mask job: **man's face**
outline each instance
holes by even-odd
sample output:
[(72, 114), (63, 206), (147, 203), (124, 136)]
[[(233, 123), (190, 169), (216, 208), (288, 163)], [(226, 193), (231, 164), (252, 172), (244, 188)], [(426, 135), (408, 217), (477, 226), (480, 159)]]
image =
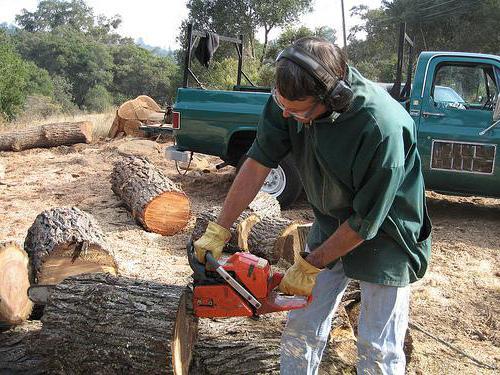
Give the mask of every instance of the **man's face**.
[(325, 105), (320, 102), (315, 98), (311, 96), (306, 97), (300, 100), (288, 100), (280, 95), (279, 91), (275, 88), (272, 92), (273, 98), (275, 102), (283, 111), (283, 117), (287, 118), (292, 117), (302, 123), (309, 123), (327, 111), (327, 109)]

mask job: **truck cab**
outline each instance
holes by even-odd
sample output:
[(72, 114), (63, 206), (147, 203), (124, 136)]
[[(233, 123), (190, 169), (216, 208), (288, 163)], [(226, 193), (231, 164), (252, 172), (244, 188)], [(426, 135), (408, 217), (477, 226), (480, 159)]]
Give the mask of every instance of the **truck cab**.
[(500, 157), (497, 152), (500, 142), (499, 106), (500, 68), (500, 56), (451, 52), (423, 52), (419, 57), (410, 99), (410, 114), (417, 125), (419, 150), (422, 160), (425, 183), (428, 189), (448, 193), (465, 195), (500, 196)]

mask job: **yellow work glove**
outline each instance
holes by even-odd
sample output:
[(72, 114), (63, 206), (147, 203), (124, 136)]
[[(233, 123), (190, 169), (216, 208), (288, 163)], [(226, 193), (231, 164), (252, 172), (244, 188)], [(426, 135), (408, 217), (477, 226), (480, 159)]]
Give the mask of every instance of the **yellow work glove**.
[(313, 288), (315, 284), (317, 275), (321, 270), (310, 264), (301, 255), (297, 260), (286, 272), (279, 285), (279, 290), (284, 293), (290, 295), (294, 295), (307, 296), (311, 295)]
[(194, 246), (195, 252), (196, 257), (200, 263), (205, 263), (205, 252), (210, 251), (213, 257), (216, 259), (220, 258), (225, 244), (230, 238), (231, 234), (229, 230), (215, 223), (210, 221), (204, 234), (198, 240), (194, 242)]

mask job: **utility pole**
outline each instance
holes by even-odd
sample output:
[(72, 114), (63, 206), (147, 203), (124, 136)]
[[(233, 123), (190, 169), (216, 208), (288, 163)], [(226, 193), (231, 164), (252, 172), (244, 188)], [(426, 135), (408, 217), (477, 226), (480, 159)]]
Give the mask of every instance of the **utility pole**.
[(342, 19), (343, 31), (344, 49), (344, 50), (347, 55), (347, 39), (346, 34), (345, 17), (344, 4), (344, 0), (341, 0)]

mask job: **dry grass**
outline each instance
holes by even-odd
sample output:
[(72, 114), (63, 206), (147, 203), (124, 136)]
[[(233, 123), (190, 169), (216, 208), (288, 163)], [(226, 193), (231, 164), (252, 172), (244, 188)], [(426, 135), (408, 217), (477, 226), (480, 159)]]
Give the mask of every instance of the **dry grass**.
[(51, 117), (45, 119), (41, 119), (34, 117), (30, 119), (23, 116), (22, 120), (4, 123), (0, 122), (0, 132), (8, 132), (20, 129), (24, 129), (41, 125), (62, 122), (69, 122), (88, 121), (92, 122), (94, 126), (93, 135), (94, 139), (103, 138), (107, 136), (113, 121), (115, 114), (115, 110), (103, 113), (84, 113), (84, 112), (74, 115), (59, 115)]

